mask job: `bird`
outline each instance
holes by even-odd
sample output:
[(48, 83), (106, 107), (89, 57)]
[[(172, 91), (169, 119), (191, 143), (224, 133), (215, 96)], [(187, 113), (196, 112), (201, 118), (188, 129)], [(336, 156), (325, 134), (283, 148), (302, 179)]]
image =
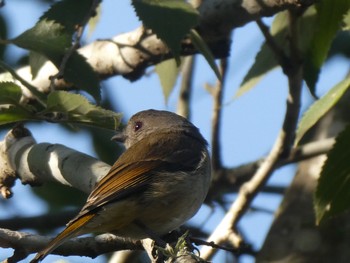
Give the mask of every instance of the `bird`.
[(125, 151), (115, 162), (108, 173), (96, 184), (79, 213), (72, 220), (68, 222), (64, 230), (48, 243), (46, 247), (36, 254), (31, 263), (39, 262), (64, 242), (74, 237), (89, 233), (111, 233), (123, 238), (133, 240), (156, 237), (160, 237), (178, 228), (195, 215), (203, 203), (210, 187), (211, 179), (211, 164), (207, 141), (203, 137), (198, 128), (185, 118), (169, 111), (149, 109), (137, 113), (130, 118), (124, 130), (113, 136), (112, 140), (124, 143)]

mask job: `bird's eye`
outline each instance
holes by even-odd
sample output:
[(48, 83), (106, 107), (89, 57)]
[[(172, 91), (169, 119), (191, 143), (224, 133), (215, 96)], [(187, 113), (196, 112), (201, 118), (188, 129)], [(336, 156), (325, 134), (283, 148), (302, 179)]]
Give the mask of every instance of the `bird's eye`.
[(134, 130), (135, 132), (139, 130), (139, 128), (140, 130), (143, 124), (141, 121), (137, 121), (136, 123), (135, 121)]

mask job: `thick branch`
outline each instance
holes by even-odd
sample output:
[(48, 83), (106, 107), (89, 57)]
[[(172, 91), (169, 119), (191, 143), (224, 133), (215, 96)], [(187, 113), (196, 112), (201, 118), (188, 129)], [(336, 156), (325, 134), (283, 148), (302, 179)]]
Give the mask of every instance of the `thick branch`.
[[(4, 141), (0, 142), (0, 157), (7, 166), (9, 171), (16, 171), (16, 174), (23, 184), (29, 184), (34, 185), (49, 181), (57, 181), (63, 184), (73, 186), (89, 194), (97, 181), (109, 171), (110, 166), (107, 164), (87, 155), (59, 144), (41, 143), (37, 144), (29, 131), (23, 127), (19, 126), (9, 132), (5, 137)], [(0, 180), (5, 181), (5, 177)]]
[[(111, 234), (104, 234), (94, 237), (76, 238), (66, 242), (52, 252), (54, 254), (66, 256), (71, 255), (89, 256), (93, 258), (99, 255), (114, 251), (130, 249), (131, 250), (143, 250), (140, 241), (134, 242), (119, 238)], [(13, 256), (7, 260), (10, 262), (17, 262), (21, 259), (25, 258), (28, 254), (36, 252), (45, 246), (49, 242), (50, 238), (21, 232), (4, 229), (0, 228), (0, 247), (7, 248), (13, 248), (16, 243), (16, 249)], [(79, 242), (75, 241), (79, 240)]]

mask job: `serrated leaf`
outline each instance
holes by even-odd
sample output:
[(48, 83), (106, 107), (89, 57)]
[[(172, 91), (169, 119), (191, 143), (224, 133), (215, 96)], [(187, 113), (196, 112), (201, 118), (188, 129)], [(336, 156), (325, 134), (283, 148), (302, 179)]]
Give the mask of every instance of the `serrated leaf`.
[(13, 78), (11, 78), (5, 74), (2, 74), (4, 78), (4, 80), (12, 81), (14, 77), (14, 79), (16, 79), (20, 81), (22, 85), (26, 87), (33, 95), (35, 95), (39, 103), (44, 106), (46, 105), (45, 103), (46, 99), (46, 95), (37, 90), (37, 88), (33, 86), (16, 73), (17, 72), (8, 65), (2, 61), (0, 59), (0, 68), (1, 68), (9, 72)]
[(203, 39), (198, 33), (197, 31), (192, 29), (190, 33), (191, 40), (193, 44), (205, 58), (212, 69), (216, 75), (216, 77), (220, 80), (222, 80), (222, 77), (218, 68), (215, 62), (215, 59), (211, 51), (204, 40)]
[(0, 105), (9, 104), (15, 105), (19, 105), (20, 100), (22, 95), (22, 91), (20, 87), (14, 83), (12, 82), (0, 82)]
[(119, 127), (120, 123), (120, 115), (112, 111), (107, 110), (92, 104), (84, 97), (78, 94), (73, 94), (68, 92), (62, 91), (55, 91), (49, 94), (47, 102), (47, 109), (41, 114), (49, 120), (57, 122), (61, 121), (84, 124), (89, 125), (96, 126), (108, 129), (115, 130)]
[(350, 77), (348, 77), (342, 81), (335, 86), (330, 90), (320, 99), (313, 103), (309, 109), (305, 113), (299, 123), (296, 135), (295, 144), (298, 144), (301, 139), (308, 130), (326, 113), (335, 105), (350, 86)]
[(73, 0), (75, 1), (67, 0), (63, 0), (53, 4), (48, 11), (44, 13), (40, 20), (47, 20), (54, 21), (64, 26), (66, 32), (71, 35), (75, 32), (77, 25), (81, 25), (84, 21), (89, 13), (93, 3), (93, 0)]
[(177, 67), (177, 63), (176, 63), (175, 59), (170, 59), (164, 61), (160, 63), (155, 66), (155, 70), (160, 80), (164, 96), (166, 103), (167, 103), (169, 97), (176, 83), (178, 77), (179, 71), (179, 67)]
[[(276, 68), (279, 64), (274, 53), (271, 49), (269, 45), (265, 41), (262, 46), (260, 50), (257, 54), (255, 58), (255, 62), (249, 70), (243, 80), (240, 87), (235, 95), (236, 99), (241, 96), (255, 86), (267, 73)], [(287, 39), (288, 17), (288, 12), (284, 11), (277, 14), (272, 24), (270, 31), (271, 36), (273, 37), (276, 44), (285, 51), (287, 51), (282, 47), (286, 47), (287, 43)]]
[(10, 105), (12, 106), (4, 107), (0, 107), (0, 125), (27, 120), (33, 120), (38, 119), (28, 111), (21, 107)]
[(332, 150), (328, 153), (328, 157), (323, 168), (319, 179), (314, 198), (314, 206), (316, 214), (316, 221), (318, 224), (329, 217), (334, 216), (350, 208), (350, 161), (349, 163), (350, 155), (350, 127), (348, 126), (344, 131), (340, 133), (336, 139), (336, 142)]
[(199, 12), (188, 3), (183, 0), (133, 0), (132, 3), (135, 9), (137, 15), (146, 27), (150, 28), (161, 40), (163, 40), (173, 53), (177, 62), (179, 62), (180, 56), (180, 47), (181, 41), (199, 21)]
[(10, 41), (20, 47), (30, 50), (38, 52), (46, 56), (58, 67), (60, 66), (61, 60), (66, 48), (70, 47), (71, 43), (71, 36), (64, 30), (63, 26), (55, 22), (44, 19), (45, 20), (40, 21), (32, 28), (26, 31), (17, 37)]
[(37, 117), (35, 115), (35, 108), (31, 106), (26, 105), (26, 106), (22, 105), (20, 102), (22, 95), (22, 91), (19, 86), (12, 82), (0, 82), (0, 125), (16, 122), (27, 120), (37, 120)]
[(329, 50), (331, 46), (332, 41), (336, 35), (337, 31), (341, 29), (341, 23), (343, 20), (345, 14), (349, 11), (350, 7), (350, 0), (335, 0), (333, 1), (321, 1), (316, 4), (317, 14), (317, 21), (312, 40), (309, 50), (305, 58), (304, 69), (304, 78), (311, 92), (314, 93), (316, 84), (317, 83), (320, 69), (326, 59)]
[(344, 17), (343, 22), (344, 24), (342, 30), (347, 31), (345, 30), (350, 30), (350, 10), (349, 10)]
[[(279, 63), (276, 58), (276, 54), (272, 51), (270, 47), (265, 41), (261, 47), (255, 58), (255, 62), (249, 70), (243, 80), (240, 87), (234, 96), (237, 98), (241, 96), (250, 90), (260, 82), (262, 78), (266, 76), (270, 72), (278, 67)], [(289, 56), (288, 34), (289, 20), (288, 15), (289, 17), (288, 11), (277, 13), (271, 27), (270, 33), (278, 47), (282, 49), (285, 54)], [(299, 31), (299, 47), (303, 53), (309, 47), (312, 33), (314, 29), (316, 10), (311, 6), (298, 21), (300, 30)]]
[(29, 64), (31, 69), (32, 79), (35, 79), (39, 71), (46, 61), (48, 61), (48, 59), (46, 57), (39, 53), (34, 51), (30, 51), (29, 54)]
[(100, 90), (100, 84), (98, 75), (96, 73), (88, 63), (84, 57), (75, 51), (71, 55), (66, 63), (64, 73), (64, 77), (68, 82), (72, 82), (78, 88), (86, 91), (94, 97), (96, 101), (99, 101), (101, 97)]

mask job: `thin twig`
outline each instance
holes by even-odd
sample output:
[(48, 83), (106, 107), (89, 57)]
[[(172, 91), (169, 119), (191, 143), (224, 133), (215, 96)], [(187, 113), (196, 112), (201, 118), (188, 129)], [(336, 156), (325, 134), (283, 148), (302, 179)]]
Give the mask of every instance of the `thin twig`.
[(184, 58), (182, 70), (182, 78), (180, 91), (179, 95), (179, 99), (177, 107), (177, 113), (182, 116), (186, 117), (187, 119), (191, 119), (190, 108), (190, 106), (189, 108), (192, 93), (193, 85), (193, 72), (195, 64), (195, 56), (190, 56), (185, 58)]
[(298, 32), (297, 17), (291, 12), (289, 12), (289, 47), (290, 51), (289, 68), (285, 68), (284, 71), (287, 74), (289, 87), (289, 93), (287, 101), (287, 108), (285, 117), (283, 125), (283, 129), (286, 135), (281, 154), (281, 156), (288, 156), (289, 154), (295, 138), (295, 133), (297, 126), (299, 116), (300, 112), (301, 102), (301, 95), (302, 87), (303, 71), (302, 63), (300, 57), (300, 51), (298, 47)]
[(213, 88), (212, 93), (214, 101), (213, 109), (212, 124), (212, 140), (211, 144), (212, 148), (212, 165), (214, 171), (219, 170), (222, 166), (221, 159), (220, 134), (221, 123), (222, 109), (222, 104), (224, 87), (224, 83), (227, 72), (227, 66), (228, 62), (226, 58), (220, 60), (220, 72), (222, 77), (222, 81), (218, 80), (215, 88)]
[(266, 41), (266, 42), (271, 49), (274, 53), (275, 54), (278, 61), (282, 68), (285, 68), (288, 63), (289, 59), (288, 57), (284, 51), (276, 42), (274, 38), (271, 34), (268, 26), (266, 26), (263, 22), (261, 18), (257, 18), (256, 22), (260, 30), (264, 36)]
[(192, 237), (190, 237), (190, 241), (197, 245), (203, 245), (211, 247), (218, 249), (224, 250), (232, 253), (236, 255), (237, 256), (245, 254), (250, 255), (256, 255), (256, 250), (255, 252), (250, 244), (246, 244), (239, 248), (225, 247), (227, 246), (218, 245), (213, 242), (208, 242), (198, 238)]

